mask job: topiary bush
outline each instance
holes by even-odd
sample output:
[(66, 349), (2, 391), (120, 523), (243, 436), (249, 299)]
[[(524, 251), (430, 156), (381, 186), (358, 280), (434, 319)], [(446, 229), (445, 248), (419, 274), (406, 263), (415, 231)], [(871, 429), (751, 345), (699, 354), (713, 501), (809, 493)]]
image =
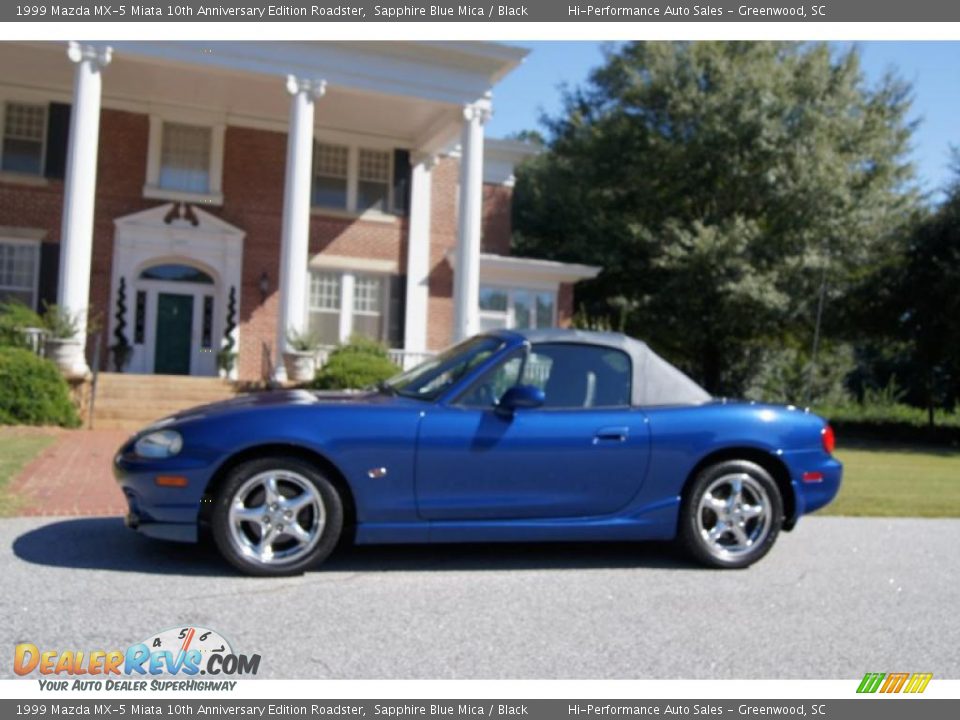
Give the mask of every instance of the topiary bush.
[(326, 363), (318, 372), (311, 386), (316, 389), (336, 390), (343, 389), (360, 389), (372, 386), (397, 374), (400, 370), (389, 358), (386, 348), (379, 343), (367, 339), (355, 337), (347, 344), (338, 347), (331, 352)]
[(70, 399), (68, 385), (52, 362), (38, 357), (28, 350), (14, 347), (0, 347), (0, 424), (59, 425), (66, 427), (79, 427), (80, 421), (76, 409)]

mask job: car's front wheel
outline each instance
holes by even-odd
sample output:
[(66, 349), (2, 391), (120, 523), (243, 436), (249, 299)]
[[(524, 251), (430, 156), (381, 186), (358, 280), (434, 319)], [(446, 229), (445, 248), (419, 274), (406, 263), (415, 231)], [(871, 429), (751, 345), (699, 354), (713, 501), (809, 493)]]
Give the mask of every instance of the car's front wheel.
[(214, 500), (212, 516), (212, 534), (217, 547), (226, 560), (245, 573), (263, 576), (276, 576), (298, 574), (320, 564), (334, 548), (340, 536), (343, 523), (343, 504), (335, 487), (315, 466), (295, 458), (272, 457), (257, 459), (240, 464), (230, 472)]
[(773, 546), (783, 522), (782, 499), (777, 484), (766, 470), (755, 463), (742, 460), (734, 460), (719, 463), (706, 467), (695, 477), (684, 498), (681, 509), (679, 537), (681, 543), (694, 559), (708, 566), (722, 568), (741, 568), (749, 566), (764, 556)]

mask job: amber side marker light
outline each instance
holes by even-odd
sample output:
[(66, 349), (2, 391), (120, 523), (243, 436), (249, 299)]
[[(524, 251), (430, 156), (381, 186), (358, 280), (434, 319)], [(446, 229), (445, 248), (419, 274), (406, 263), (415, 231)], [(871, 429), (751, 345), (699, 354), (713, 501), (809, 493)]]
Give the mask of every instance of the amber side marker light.
[(835, 435), (834, 431), (830, 425), (826, 425), (821, 432), (821, 436), (823, 447), (827, 454), (832, 455), (835, 449)]
[(180, 488), (185, 487), (189, 484), (187, 478), (182, 476), (172, 476), (162, 475), (155, 478), (155, 484), (159, 486), (168, 487), (175, 487)]

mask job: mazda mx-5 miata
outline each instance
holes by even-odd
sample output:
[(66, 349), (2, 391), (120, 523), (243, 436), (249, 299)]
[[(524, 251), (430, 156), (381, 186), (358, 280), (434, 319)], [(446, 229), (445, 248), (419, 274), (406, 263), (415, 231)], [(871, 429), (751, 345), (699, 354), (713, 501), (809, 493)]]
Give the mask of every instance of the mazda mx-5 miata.
[(259, 393), (186, 411), (156, 423), (132, 437), (115, 457), (115, 473), (129, 503), (128, 525), (151, 537), (192, 542), (209, 532), (225, 559), (244, 572), (259, 575), (296, 574), (320, 564), (343, 536), (360, 543), (412, 543), (637, 540), (677, 539), (696, 560), (713, 567), (743, 568), (767, 554), (781, 530), (791, 529), (801, 515), (827, 505), (838, 491), (843, 467), (833, 456), (834, 433), (822, 418), (798, 408), (716, 399), (642, 343), (619, 334), (561, 330), (503, 331), (477, 335), (364, 393), (329, 393), (294, 390)]

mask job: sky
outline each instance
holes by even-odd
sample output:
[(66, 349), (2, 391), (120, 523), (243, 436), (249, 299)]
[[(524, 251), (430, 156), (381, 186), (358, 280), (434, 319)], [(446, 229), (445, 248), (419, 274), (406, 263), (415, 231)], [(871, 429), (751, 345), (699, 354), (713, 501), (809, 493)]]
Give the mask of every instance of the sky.
[[(875, 42), (859, 42), (865, 72), (869, 81), (878, 81), (889, 68), (913, 85), (914, 100), (910, 117), (921, 121), (914, 135), (912, 158), (916, 166), (920, 186), (936, 201), (942, 198), (942, 190), (950, 179), (950, 145), (960, 146), (960, 42)], [(530, 42), (518, 44), (531, 50), (525, 62), (504, 79), (494, 90), (494, 116), (487, 128), (488, 137), (501, 137), (526, 129), (542, 129), (539, 120), (541, 113), (556, 114), (561, 108), (561, 85), (575, 86), (585, 82), (590, 70), (603, 62), (602, 42)], [(851, 43), (837, 43), (838, 47), (848, 47)]]

